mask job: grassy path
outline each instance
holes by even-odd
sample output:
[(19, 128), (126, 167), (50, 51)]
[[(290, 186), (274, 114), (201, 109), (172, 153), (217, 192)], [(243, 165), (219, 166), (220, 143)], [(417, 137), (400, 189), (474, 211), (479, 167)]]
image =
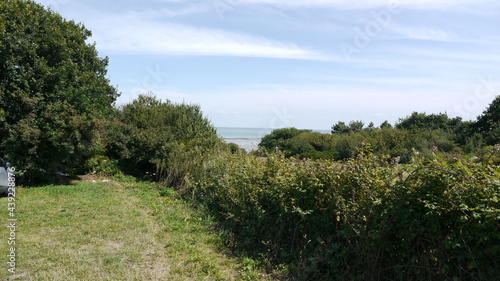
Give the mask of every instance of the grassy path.
[[(157, 190), (149, 184), (141, 183), (98, 182), (85, 181), (69, 186), (51, 186), (27, 189), (18, 189), (16, 196), (16, 216), (17, 220), (16, 239), (16, 274), (7, 272), (9, 228), (3, 227), (0, 231), (1, 270), (0, 275), (1, 280), (189, 280), (270, 280), (252, 268), (252, 260), (231, 257), (222, 253), (218, 236), (210, 229), (213, 223), (170, 194), (160, 197)], [(7, 225), (7, 198), (0, 198), (1, 217)]]

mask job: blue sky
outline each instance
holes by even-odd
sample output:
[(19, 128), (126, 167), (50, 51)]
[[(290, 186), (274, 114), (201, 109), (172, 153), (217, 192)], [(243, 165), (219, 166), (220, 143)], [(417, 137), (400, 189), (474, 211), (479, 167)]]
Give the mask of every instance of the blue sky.
[(243, 127), (270, 128), (291, 127), (328, 130), (337, 121), (360, 120), (378, 125), (386, 119), (392, 123), (414, 111), (433, 113), (447, 112), (451, 116), (461, 116), (466, 120), (475, 119), (500, 92), (500, 0), (370, 0), (349, 1), (344, 0), (135, 0), (36, 0), (66, 17), (82, 23), (94, 33), (89, 42), (95, 42), (100, 56), (110, 58), (108, 77), (121, 93), (117, 105), (129, 102), (142, 93), (152, 91), (161, 99), (199, 104), (216, 127)]

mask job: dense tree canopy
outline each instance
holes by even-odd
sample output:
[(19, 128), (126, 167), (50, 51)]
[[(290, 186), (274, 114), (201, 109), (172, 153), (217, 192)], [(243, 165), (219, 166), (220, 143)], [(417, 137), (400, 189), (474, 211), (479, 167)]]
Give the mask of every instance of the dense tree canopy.
[(0, 154), (17, 165), (19, 173), (26, 182), (40, 183), (55, 171), (66, 171), (79, 165), (91, 154), (96, 141), (101, 116), (109, 112), (118, 94), (115, 88), (111, 86), (106, 76), (108, 59), (98, 57), (95, 45), (86, 43), (91, 34), (83, 25), (63, 19), (60, 15), (32, 1), (20, 0), (5, 0), (0, 3)]
[(432, 130), (439, 129), (446, 131), (453, 131), (463, 120), (459, 117), (453, 118), (449, 118), (446, 113), (434, 114), (429, 114), (423, 113), (413, 112), (410, 116), (400, 119), (398, 123), (396, 124), (396, 128), (401, 129), (428, 129)]

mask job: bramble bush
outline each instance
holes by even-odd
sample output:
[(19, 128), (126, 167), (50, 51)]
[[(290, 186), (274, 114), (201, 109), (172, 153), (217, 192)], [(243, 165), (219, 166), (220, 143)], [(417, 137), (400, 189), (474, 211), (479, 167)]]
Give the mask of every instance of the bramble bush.
[(436, 157), (427, 161), (415, 154), (410, 164), (398, 164), (398, 159), (372, 154), (369, 145), (365, 145), (355, 157), (341, 162), (323, 159), (315, 160), (291, 158), (279, 153), (271, 153), (265, 157), (237, 154), (220, 155), (204, 165), (203, 173), (198, 174), (184, 194), (191, 196), (206, 206), (221, 219), (221, 223), (231, 234), (229, 244), (250, 254), (259, 255), (276, 264), (288, 264), (291, 280), (497, 280), (500, 266), (500, 167), (492, 164), (480, 164), (468, 159), (458, 159), (451, 164)]

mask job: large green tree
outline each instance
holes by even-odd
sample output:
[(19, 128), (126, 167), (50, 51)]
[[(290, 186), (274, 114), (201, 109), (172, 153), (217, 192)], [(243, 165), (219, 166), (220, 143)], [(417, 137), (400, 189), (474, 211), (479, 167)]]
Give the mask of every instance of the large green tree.
[(22, 0), (1, 0), (0, 5), (0, 154), (16, 164), (20, 176), (27, 182), (36, 184), (46, 181), (56, 171), (68, 171), (78, 166), (89, 157), (96, 146), (102, 117), (109, 113), (118, 95), (117, 91), (106, 78), (108, 59), (99, 57), (94, 44), (90, 44), (86, 41), (92, 34), (81, 24), (66, 20), (60, 15), (32, 1)]

